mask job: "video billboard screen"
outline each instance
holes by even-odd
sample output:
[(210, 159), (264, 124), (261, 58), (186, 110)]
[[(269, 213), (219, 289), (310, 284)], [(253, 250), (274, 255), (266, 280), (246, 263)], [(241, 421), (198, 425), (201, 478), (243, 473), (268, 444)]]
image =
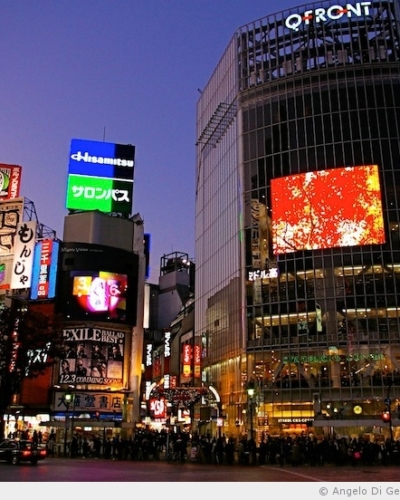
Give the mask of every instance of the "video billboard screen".
[(71, 144), (69, 163), (66, 208), (70, 210), (99, 210), (107, 213), (114, 212), (129, 214), (132, 208), (135, 147), (131, 145), (126, 145), (77, 139), (72, 139)]
[(138, 275), (138, 257), (134, 253), (100, 245), (75, 243), (62, 243), (60, 250), (60, 262), (56, 297), (57, 311), (61, 313), (69, 320), (87, 320), (113, 322), (134, 325), (136, 320), (137, 283)]
[(273, 253), (277, 255), (302, 250), (311, 250), (385, 243), (385, 236), (378, 165), (343, 167), (288, 176), (271, 180), (271, 197), (273, 244)]
[(126, 295), (128, 283), (127, 275), (101, 271), (93, 272), (76, 271), (71, 273), (73, 281), (73, 289), (72, 294), (76, 299), (77, 303), (84, 311), (89, 313), (106, 312), (112, 317), (118, 317), (126, 312)]

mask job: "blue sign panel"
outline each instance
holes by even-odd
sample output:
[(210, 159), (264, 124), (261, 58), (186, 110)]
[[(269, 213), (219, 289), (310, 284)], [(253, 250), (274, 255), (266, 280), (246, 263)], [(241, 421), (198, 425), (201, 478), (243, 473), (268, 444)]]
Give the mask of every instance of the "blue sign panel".
[(59, 250), (60, 242), (55, 240), (43, 240), (36, 243), (35, 247), (30, 294), (30, 298), (33, 300), (43, 300), (55, 298)]
[(71, 144), (69, 162), (69, 174), (73, 174), (87, 176), (129, 180), (133, 181), (134, 173), (134, 163), (135, 147), (131, 145), (122, 145), (97, 141), (92, 141), (77, 139), (72, 139)]

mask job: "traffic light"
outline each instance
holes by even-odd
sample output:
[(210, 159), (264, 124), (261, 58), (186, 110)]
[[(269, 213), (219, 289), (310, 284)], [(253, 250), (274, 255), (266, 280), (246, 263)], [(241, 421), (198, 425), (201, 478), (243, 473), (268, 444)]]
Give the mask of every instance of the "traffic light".
[(382, 413), (382, 421), (385, 423), (389, 423), (391, 420), (391, 414), (389, 410), (384, 410)]
[(95, 414), (96, 419), (99, 421), (100, 415), (99, 411), (96, 411)]

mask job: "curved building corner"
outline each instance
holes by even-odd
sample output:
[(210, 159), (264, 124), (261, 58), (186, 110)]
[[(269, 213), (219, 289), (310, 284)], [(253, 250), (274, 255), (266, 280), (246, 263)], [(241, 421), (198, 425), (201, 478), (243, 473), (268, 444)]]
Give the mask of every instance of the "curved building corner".
[[(306, 4), (254, 21), (236, 31), (199, 99), (197, 109), (196, 224), (196, 308), (195, 331), (205, 339), (204, 380), (213, 384), (220, 393), (226, 418), (224, 432), (236, 435), (254, 430), (259, 441), (264, 433), (275, 434), (308, 432), (354, 436), (368, 434), (388, 437), (390, 429), (380, 416), (386, 407), (391, 411), (394, 437), (400, 437), (397, 415), (400, 392), (400, 340), (399, 315), (400, 257), (399, 179), (400, 173), (400, 1), (391, 1)], [(246, 388), (254, 384), (255, 391), (250, 398)]]

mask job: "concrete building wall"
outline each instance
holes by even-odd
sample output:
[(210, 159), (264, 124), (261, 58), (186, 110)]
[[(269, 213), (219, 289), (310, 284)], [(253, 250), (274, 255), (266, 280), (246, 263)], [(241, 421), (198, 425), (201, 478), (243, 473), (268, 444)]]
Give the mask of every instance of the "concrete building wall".
[(104, 213), (97, 211), (77, 213), (66, 216), (64, 222), (63, 241), (68, 242), (90, 243), (109, 246), (129, 251), (133, 250), (134, 226), (131, 220), (118, 217), (112, 217)]

